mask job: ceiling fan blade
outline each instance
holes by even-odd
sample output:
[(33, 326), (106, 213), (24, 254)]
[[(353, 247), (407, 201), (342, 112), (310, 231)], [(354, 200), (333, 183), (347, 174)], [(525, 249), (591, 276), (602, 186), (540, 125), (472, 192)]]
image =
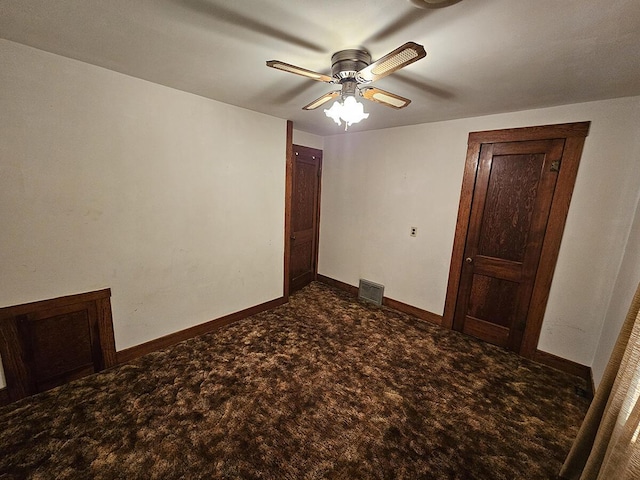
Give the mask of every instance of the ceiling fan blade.
[(409, 99), (375, 87), (365, 87), (360, 89), (361, 93), (364, 98), (396, 109), (400, 109), (407, 106), (412, 102)]
[(266, 65), (273, 68), (287, 72), (292, 73), (306, 77), (314, 80), (329, 83), (334, 83), (334, 78), (317, 72), (311, 71), (306, 69), (282, 62), (275, 60), (266, 61)]
[(302, 110), (312, 110), (317, 108), (331, 100), (341, 95), (341, 90), (337, 90), (328, 93), (322, 96), (305, 106)]
[(375, 81), (411, 64), (420, 59), (426, 57), (426, 52), (423, 46), (412, 42), (408, 42), (400, 47), (374, 62), (357, 73), (358, 80), (365, 83)]

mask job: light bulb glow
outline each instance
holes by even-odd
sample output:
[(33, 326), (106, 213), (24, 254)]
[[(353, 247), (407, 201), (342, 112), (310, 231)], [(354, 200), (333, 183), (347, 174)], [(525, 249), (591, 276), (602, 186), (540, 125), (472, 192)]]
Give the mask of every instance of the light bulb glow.
[(340, 101), (336, 101), (329, 109), (324, 109), (326, 116), (332, 118), (339, 127), (341, 124), (342, 105)]
[(364, 112), (364, 106), (360, 103), (352, 96), (348, 96), (343, 102), (337, 101), (332, 105), (330, 109), (325, 109), (324, 111), (326, 115), (334, 120), (339, 126), (343, 120), (345, 123), (345, 130), (354, 123), (357, 123), (364, 119), (368, 118), (369, 114)]

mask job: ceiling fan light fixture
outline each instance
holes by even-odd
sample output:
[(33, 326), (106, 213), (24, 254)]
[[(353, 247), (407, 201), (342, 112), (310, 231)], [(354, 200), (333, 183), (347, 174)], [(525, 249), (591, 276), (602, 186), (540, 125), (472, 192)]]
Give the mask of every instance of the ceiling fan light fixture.
[(369, 117), (369, 113), (365, 113), (363, 104), (359, 103), (354, 96), (347, 96), (343, 102), (337, 101), (332, 105), (330, 109), (325, 109), (324, 111), (327, 117), (332, 118), (338, 126), (342, 125), (343, 120), (345, 123), (345, 131), (351, 125)]

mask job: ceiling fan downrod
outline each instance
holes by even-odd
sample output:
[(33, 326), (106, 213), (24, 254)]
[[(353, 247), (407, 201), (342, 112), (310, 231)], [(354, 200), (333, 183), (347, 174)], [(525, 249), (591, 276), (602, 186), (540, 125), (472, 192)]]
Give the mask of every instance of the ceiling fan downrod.
[(347, 78), (340, 81), (340, 82), (342, 88), (341, 92), (341, 96), (343, 100), (350, 96), (355, 97), (357, 91), (359, 94), (359, 90), (357, 90), (357, 82), (352, 78)]

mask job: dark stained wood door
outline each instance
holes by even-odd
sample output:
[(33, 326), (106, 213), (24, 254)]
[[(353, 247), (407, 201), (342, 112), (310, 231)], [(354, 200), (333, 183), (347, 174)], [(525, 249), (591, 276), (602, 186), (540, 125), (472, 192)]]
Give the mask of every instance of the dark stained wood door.
[(584, 143), (589, 131), (590, 121), (470, 133), (442, 324), (514, 351), (525, 357), (535, 359), (544, 353), (537, 350), (538, 341)]
[(308, 147), (293, 144), (291, 218), (289, 274), (289, 293), (300, 289), (315, 279), (317, 274), (317, 255), (319, 224), (319, 213), (320, 183), (322, 159), (322, 151)]
[(454, 322), (454, 328), (489, 342), (518, 352), (525, 327), (532, 292), (564, 147), (564, 139), (499, 143), (482, 145), (471, 211), (468, 234)]

